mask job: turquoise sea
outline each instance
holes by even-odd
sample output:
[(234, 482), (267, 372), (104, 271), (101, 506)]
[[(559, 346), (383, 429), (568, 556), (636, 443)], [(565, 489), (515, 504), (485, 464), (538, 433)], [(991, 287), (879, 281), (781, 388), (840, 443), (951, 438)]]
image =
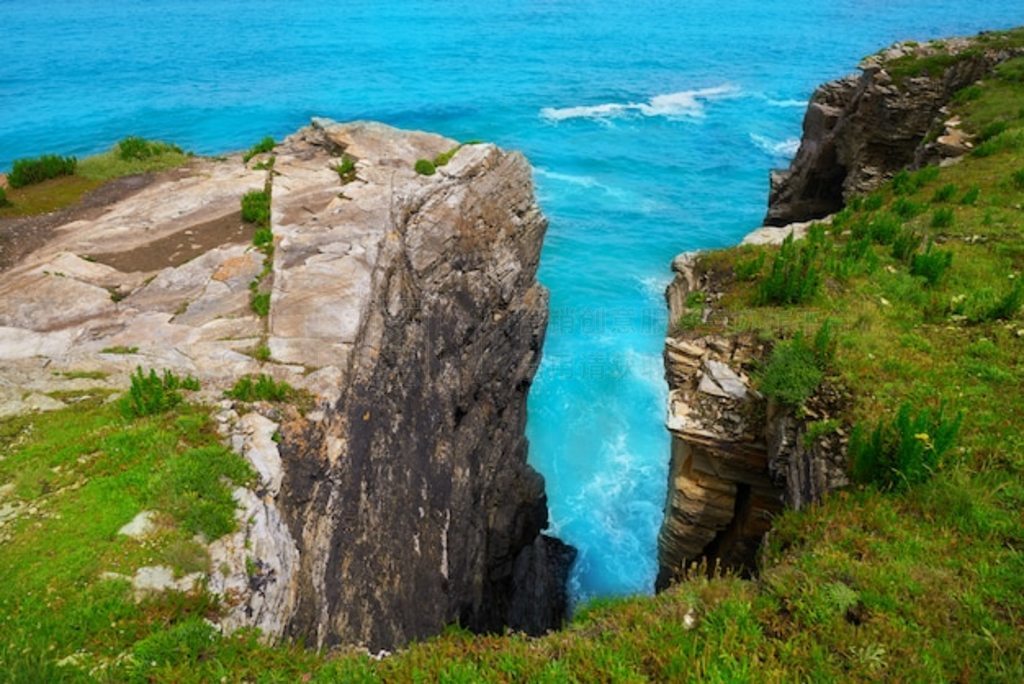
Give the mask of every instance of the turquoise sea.
[(803, 108), (816, 83), (852, 71), (859, 58), (897, 39), (920, 39), (1024, 24), (1021, 0), (731, 0), (634, 0), (619, 3), (588, 0), (408, 0), (342, 2), (265, 0), (0, 0), (0, 170), (20, 156), (49, 152), (90, 154), (129, 134), (165, 139), (204, 154), (246, 147), (265, 135), (285, 136), (317, 114), (338, 119), (373, 119), (465, 139), (487, 139), (524, 152), (534, 164), (540, 200), (551, 221), (540, 277), (551, 290), (552, 317), (544, 361), (530, 398), (531, 461), (547, 477), (553, 531), (581, 550), (572, 581), (576, 598), (651, 591), (656, 568), (656, 542), (667, 478), (668, 438), (662, 426), (665, 394), (660, 356), (666, 323), (662, 294), (675, 253), (731, 244), (759, 223), (765, 208), (768, 169), (785, 164), (797, 145)]

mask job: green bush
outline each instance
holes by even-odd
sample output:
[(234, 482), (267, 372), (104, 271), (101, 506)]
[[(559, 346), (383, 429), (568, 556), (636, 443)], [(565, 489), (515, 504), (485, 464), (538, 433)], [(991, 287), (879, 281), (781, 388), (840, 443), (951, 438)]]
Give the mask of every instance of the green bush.
[(1014, 186), (1019, 190), (1024, 190), (1024, 168), (1023, 168), (1016, 171), (1011, 174), (1011, 180)]
[(457, 145), (449, 150), (438, 155), (437, 155), (433, 161), (434, 167), (440, 167), (446, 165), (454, 157), (457, 152), (461, 149), (462, 145)]
[(1024, 281), (1018, 279), (1009, 290), (1001, 294), (992, 287), (984, 287), (973, 290), (967, 295), (954, 299), (949, 311), (954, 315), (961, 316), (970, 324), (977, 324), (999, 320), (1010, 320), (1019, 312), (1024, 304)]
[(179, 390), (198, 391), (200, 386), (198, 380), (191, 376), (181, 378), (166, 369), (161, 377), (152, 368), (147, 375), (139, 366), (131, 377), (131, 385), (129, 391), (122, 397), (120, 405), (122, 414), (129, 418), (147, 416), (165, 412), (180, 404), (183, 400)]
[(754, 279), (759, 275), (766, 260), (766, 252), (762, 251), (757, 254), (747, 259), (742, 259), (737, 261), (734, 268), (734, 273), (737, 280), (742, 281), (750, 281)]
[(884, 197), (880, 194), (876, 193), (871, 195), (870, 195), (864, 199), (863, 206), (864, 210), (869, 211), (877, 211), (884, 205)]
[(433, 175), (436, 171), (435, 165), (432, 161), (425, 159), (420, 159), (415, 162), (414, 169), (420, 175), (428, 176)]
[(980, 142), (985, 142), (1002, 134), (1008, 129), (1008, 125), (1006, 121), (994, 121), (983, 127), (979, 135)]
[(135, 136), (130, 136), (119, 141), (116, 146), (118, 155), (123, 161), (140, 161), (170, 153), (183, 154), (181, 148), (175, 145), (156, 141), (151, 141)]
[(8, 183), (11, 188), (18, 188), (42, 182), (50, 179), (74, 174), (77, 167), (77, 159), (73, 157), (64, 157), (57, 155), (45, 155), (37, 158), (25, 158), (15, 160), (8, 178)]
[(754, 302), (759, 305), (777, 305), (798, 304), (808, 301), (817, 294), (821, 284), (821, 275), (817, 260), (817, 246), (812, 243), (797, 244), (790, 233), (784, 240), (774, 258), (768, 274), (758, 285)]
[(262, 250), (272, 245), (274, 237), (270, 228), (266, 227), (261, 227), (255, 231), (253, 238), (253, 245)]
[(250, 191), (243, 196), (241, 200), (241, 207), (242, 217), (244, 221), (261, 226), (269, 226), (271, 209), (270, 208), (270, 196), (268, 192), (264, 191)]
[(927, 166), (913, 173), (905, 170), (901, 171), (894, 176), (891, 187), (895, 195), (908, 195), (916, 193), (925, 185), (937, 179), (939, 172), (938, 167), (932, 166)]
[(981, 191), (979, 186), (975, 185), (968, 190), (960, 200), (960, 204), (966, 206), (972, 206), (976, 204), (980, 196)]
[(1016, 150), (1024, 146), (1024, 131), (1018, 130), (1007, 130), (996, 135), (980, 144), (973, 150), (972, 155), (977, 157), (984, 158), (1006, 150)]
[(953, 225), (954, 219), (954, 214), (952, 209), (947, 207), (936, 209), (932, 216), (931, 225), (934, 228), (947, 228)]
[(855, 479), (862, 483), (875, 485), (884, 490), (899, 490), (925, 481), (931, 477), (939, 466), (942, 457), (954, 444), (962, 423), (962, 413), (950, 419), (941, 407), (935, 412), (925, 409), (915, 412), (909, 403), (904, 403), (893, 422), (880, 421), (870, 434), (859, 425), (854, 429), (849, 448), (849, 456)]
[(950, 201), (956, 195), (957, 189), (956, 184), (945, 184), (936, 190), (932, 198), (932, 203), (942, 203)]
[(4, 187), (0, 187), (0, 208), (12, 205), (8, 198)]
[(826, 319), (809, 344), (802, 332), (795, 335), (792, 339), (781, 342), (776, 345), (758, 377), (760, 390), (766, 395), (795, 408), (801, 405), (811, 396), (821, 383), (828, 368), (834, 363), (837, 345), (834, 324)]
[(933, 243), (929, 242), (928, 246), (924, 252), (912, 255), (910, 272), (914, 275), (923, 277), (929, 286), (935, 286), (952, 264), (953, 254), (949, 251), (935, 249)]
[(265, 317), (269, 315), (270, 307), (271, 293), (267, 292), (254, 292), (250, 299), (250, 304), (253, 311), (260, 317)]
[(892, 211), (903, 220), (910, 220), (921, 214), (926, 210), (923, 204), (916, 203), (903, 197), (899, 197), (892, 203)]
[(272, 151), (276, 144), (274, 139), (270, 136), (266, 136), (258, 143), (249, 149), (243, 156), (243, 161), (246, 163), (251, 160), (254, 156)]
[(356, 179), (356, 160), (352, 157), (348, 155), (344, 155), (339, 163), (333, 167), (334, 171), (338, 174), (342, 184), (346, 184)]
[(923, 242), (923, 236), (916, 231), (910, 228), (904, 227), (897, 235), (893, 242), (892, 249), (892, 255), (894, 259), (908, 264)]
[(901, 222), (899, 218), (887, 212), (883, 212), (873, 216), (868, 225), (869, 230), (872, 241), (881, 245), (887, 245), (892, 243), (902, 226)]
[(196, 664), (203, 660), (208, 652), (214, 652), (216, 639), (218, 635), (215, 629), (200, 616), (195, 616), (161, 630), (157, 630), (135, 643), (131, 650), (133, 667), (141, 682), (149, 680), (144, 673), (150, 669), (170, 665), (191, 663)]
[(239, 379), (231, 389), (225, 392), (226, 397), (245, 402), (266, 401), (273, 402), (285, 401), (295, 396), (296, 390), (285, 382), (278, 382), (266, 374), (261, 374), (257, 376), (245, 376)]

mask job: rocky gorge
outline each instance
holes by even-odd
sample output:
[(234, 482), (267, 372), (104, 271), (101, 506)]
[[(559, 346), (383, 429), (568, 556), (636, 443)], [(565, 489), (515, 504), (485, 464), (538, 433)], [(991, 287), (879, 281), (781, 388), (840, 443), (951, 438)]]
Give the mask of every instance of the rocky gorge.
[[(543, 478), (526, 463), (526, 396), (539, 361), (547, 318), (547, 294), (535, 278), (546, 222), (533, 195), (530, 167), (523, 157), (487, 144), (460, 145), (444, 137), (367, 123), (340, 124), (318, 119), (269, 151), (243, 163), (241, 155), (195, 160), (89, 213), (72, 215), (40, 246), (0, 272), (0, 416), (63, 407), (60, 397), (90, 388), (123, 389), (136, 366), (193, 375), (203, 387), (197, 398), (214, 406), (221, 433), (258, 473), (258, 485), (236, 489), (238, 531), (210, 543), (211, 572), (200, 580), (227, 603), (222, 628), (259, 627), (268, 640), (299, 636), (309, 645), (359, 644), (378, 651), (432, 635), (453, 622), (477, 631), (521, 630), (535, 635), (561, 625), (567, 606), (565, 582), (575, 551), (543, 532), (548, 522)], [(289, 384), (307, 397), (302, 406), (226, 400), (223, 394), (237, 379), (260, 373)], [(271, 195), (272, 248), (264, 254), (252, 247), (253, 230), (238, 214), (242, 194), (263, 188)], [(417, 160), (444, 157), (445, 163), (429, 176), (413, 170)], [(269, 294), (269, 311), (262, 316), (250, 302), (256, 293)]]

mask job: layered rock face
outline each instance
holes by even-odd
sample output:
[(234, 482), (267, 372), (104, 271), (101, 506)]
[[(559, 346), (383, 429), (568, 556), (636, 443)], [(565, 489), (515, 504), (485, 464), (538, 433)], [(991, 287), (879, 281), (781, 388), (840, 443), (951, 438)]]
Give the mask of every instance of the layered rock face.
[[(754, 570), (757, 550), (773, 519), (785, 507), (799, 508), (819, 499), (829, 491), (846, 484), (845, 438), (839, 433), (808, 440), (808, 422), (827, 417), (838, 400), (826, 388), (808, 403), (806, 412), (799, 417), (785, 407), (765, 399), (751, 385), (750, 375), (756, 363), (765, 358), (769, 349), (753, 335), (718, 336), (681, 333), (665, 339), (665, 367), (670, 390), (667, 426), (671, 434), (671, 458), (665, 515), (659, 537), (659, 590), (665, 588), (692, 564), (702, 561), (743, 572)], [(698, 254), (690, 253), (677, 258), (672, 266), (677, 274), (667, 293), (671, 322), (680, 319), (689, 292), (705, 292), (704, 319), (713, 315), (717, 299), (714, 282), (702, 269)]]
[[(253, 490), (238, 490), (240, 530), (212, 544), (213, 569), (208, 586), (226, 598), (225, 628), (256, 625), (269, 637), (303, 636), (310, 645), (350, 643), (381, 650), (434, 634), (453, 621), (476, 630), (518, 629), (535, 633), (559, 626), (566, 610), (565, 579), (575, 551), (540, 532), (548, 525), (543, 479), (526, 463), (525, 399), (539, 360), (547, 317), (547, 296), (535, 278), (546, 222), (533, 197), (530, 167), (522, 156), (487, 145), (465, 145), (431, 177), (414, 173), (414, 162), (453, 150), (457, 143), (439, 136), (400, 131), (376, 124), (318, 121), (279, 144), (271, 172), (239, 159), (197, 160), (187, 169), (167, 174), (101, 212), (58, 227), (52, 240), (0, 274), (0, 410), (7, 413), (60, 406), (51, 391), (124, 386), (136, 365), (193, 374), (204, 384), (201, 397), (221, 405), (216, 418), (226, 439), (252, 463), (261, 480)], [(311, 393), (314, 406), (303, 414), (288, 406), (228, 402), (220, 394), (244, 374), (265, 373)], [(266, 267), (238, 213), (243, 193), (271, 187), (274, 253)], [(259, 318), (250, 308), (250, 284), (261, 279), (270, 296), (270, 316)], [(343, 158), (355, 161), (354, 174), (335, 170)]]
[[(960, 156), (970, 149), (968, 137), (944, 108), (958, 91), (989, 74), (996, 65), (1019, 54), (1020, 50), (991, 49), (979, 39), (956, 39), (921, 45), (909, 43), (899, 44), (864, 60), (860, 66), (861, 73), (824, 84), (814, 92), (805, 115), (801, 145), (788, 171), (772, 171), (769, 206), (764, 225), (779, 226), (820, 218), (840, 210), (849, 196), (872, 191), (901, 169)], [(899, 60), (931, 57), (940, 53), (948, 65), (933, 76), (921, 76), (895, 80), (887, 70)]]

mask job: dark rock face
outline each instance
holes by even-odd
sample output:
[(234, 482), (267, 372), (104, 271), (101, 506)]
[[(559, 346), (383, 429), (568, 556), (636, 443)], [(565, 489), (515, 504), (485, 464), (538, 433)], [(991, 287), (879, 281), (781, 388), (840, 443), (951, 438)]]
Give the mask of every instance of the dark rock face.
[[(804, 118), (802, 143), (789, 169), (772, 171), (769, 206), (764, 225), (780, 226), (821, 218), (842, 209), (846, 199), (856, 194), (870, 192), (901, 169), (938, 161), (942, 158), (964, 152), (966, 148), (948, 147), (928, 139), (942, 135), (947, 114), (943, 110), (956, 92), (984, 77), (998, 64), (1016, 55), (1014, 51), (976, 49), (974, 40), (945, 41), (941, 47), (898, 45), (861, 63), (861, 73), (824, 84), (814, 93)], [(952, 55), (962, 55), (939, 75), (915, 77), (896, 82), (886, 70), (893, 60), (913, 56), (925, 56), (938, 51)]]
[(454, 181), (441, 181), (408, 199), (398, 211), (376, 261), (368, 307), (352, 350), (342, 393), (323, 419), (287, 434), (281, 450), (285, 471), (282, 510), (300, 550), (297, 605), (285, 632), (314, 644), (357, 643), (373, 649), (390, 648), (438, 633), (445, 625), (456, 622), (475, 631), (496, 631), (508, 626), (535, 634), (559, 627), (566, 611), (565, 582), (574, 551), (540, 533), (548, 524), (543, 478), (526, 464), (527, 444), (524, 436), (527, 392), (538, 365), (547, 318), (547, 294), (534, 280), (546, 222), (534, 201), (528, 164), (521, 156), (491, 148), (451, 163)]

